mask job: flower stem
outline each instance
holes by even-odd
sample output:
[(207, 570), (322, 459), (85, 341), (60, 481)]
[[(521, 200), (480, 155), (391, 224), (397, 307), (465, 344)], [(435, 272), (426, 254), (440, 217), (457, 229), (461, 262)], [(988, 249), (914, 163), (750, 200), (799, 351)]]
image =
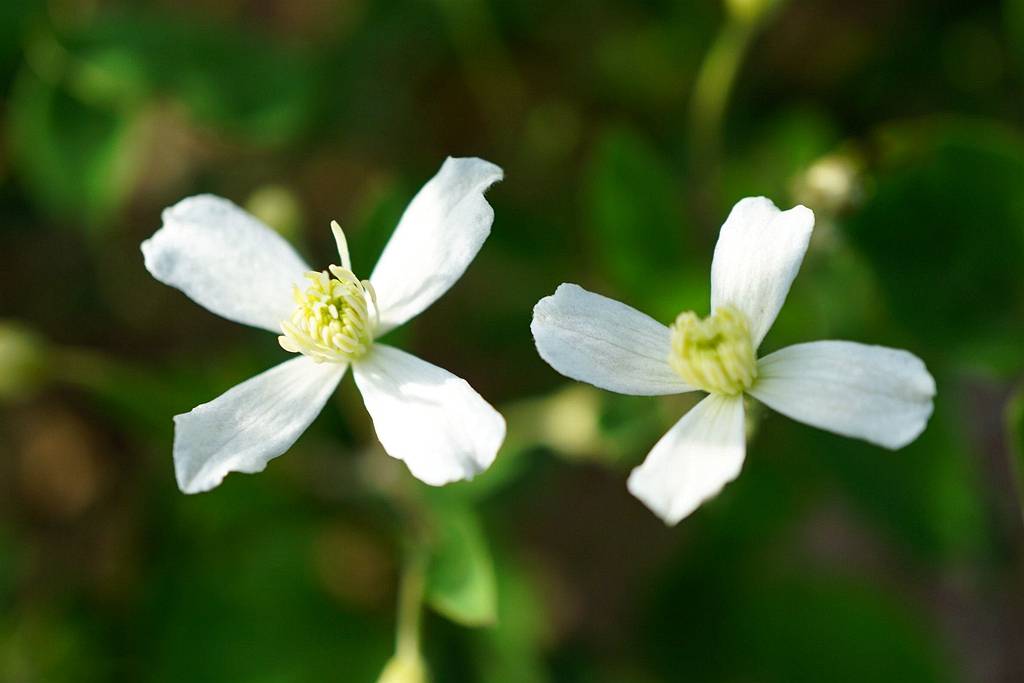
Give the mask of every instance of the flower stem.
[(754, 38), (772, 14), (784, 4), (786, 0), (724, 0), (727, 11), (726, 18), (699, 68), (690, 102), (689, 121), (692, 164), (695, 175), (700, 181), (693, 197), (695, 217), (701, 223), (711, 224), (710, 217), (714, 215), (713, 198), (718, 195), (722, 148), (722, 131), (726, 111), (740, 68)]
[(402, 573), (399, 589), (396, 634), (396, 657), (401, 658), (420, 658), (420, 641), (421, 623), (425, 584), (425, 559), (423, 551), (418, 547), (413, 547), (409, 551)]
[(756, 23), (730, 17), (722, 27), (709, 50), (698, 73), (691, 101), (690, 118), (692, 141), (696, 156), (701, 160), (717, 160), (720, 150), (722, 124), (726, 107), (741, 64), (756, 29)]

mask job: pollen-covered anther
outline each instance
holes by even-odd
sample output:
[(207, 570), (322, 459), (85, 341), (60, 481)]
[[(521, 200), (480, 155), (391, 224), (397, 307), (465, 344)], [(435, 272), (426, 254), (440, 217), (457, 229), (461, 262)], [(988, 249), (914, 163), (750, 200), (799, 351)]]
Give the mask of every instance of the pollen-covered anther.
[(304, 354), (319, 362), (348, 362), (364, 355), (370, 348), (378, 321), (376, 297), (372, 284), (366, 280), (361, 280), (352, 272), (344, 236), (337, 224), (331, 226), (336, 238), (343, 266), (331, 265), (327, 271), (309, 271), (305, 275), (308, 285), (304, 291), (295, 285), (292, 292), (297, 307), (291, 318), (281, 322), (283, 335), (278, 338), (281, 347), (290, 352)]
[(756, 359), (748, 325), (742, 313), (731, 306), (719, 306), (709, 317), (702, 319), (691, 311), (681, 313), (671, 327), (672, 334), (669, 364), (686, 383), (710, 393), (736, 395), (750, 388), (757, 376)]

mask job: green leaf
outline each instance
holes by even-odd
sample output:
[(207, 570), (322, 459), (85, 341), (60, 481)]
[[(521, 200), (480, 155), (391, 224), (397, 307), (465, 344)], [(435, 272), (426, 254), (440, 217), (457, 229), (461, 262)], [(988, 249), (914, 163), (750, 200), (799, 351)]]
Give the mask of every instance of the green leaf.
[(426, 598), (431, 607), (451, 620), (467, 626), (482, 626), (494, 623), (497, 612), (497, 596), (494, 564), (478, 517), (472, 508), (436, 498), (432, 502), (434, 525), (427, 579)]
[(22, 73), (12, 92), (10, 103), (10, 137), (12, 141), (15, 172), (41, 207), (56, 218), (72, 218), (86, 225), (98, 225), (117, 208), (130, 191), (136, 163), (135, 119), (131, 112), (106, 109), (87, 103), (68, 91), (63, 83), (46, 81), (26, 69)]
[(1004, 0), (1004, 12), (1007, 32), (1009, 35), (1009, 45), (1013, 50), (1017, 57), (1024, 61), (1024, 0)]
[(892, 539), (906, 556), (926, 566), (954, 562), (969, 562), (985, 556), (991, 543), (985, 520), (982, 487), (969, 445), (955, 428), (951, 416), (954, 403), (953, 392), (943, 393), (942, 387), (953, 388), (939, 375), (939, 391), (934, 414), (921, 436), (896, 454), (855, 440), (796, 426), (787, 442), (799, 448), (803, 443), (807, 457), (821, 463), (844, 497), (867, 523)]
[(279, 47), (268, 38), (227, 25), (191, 20), (176, 14), (144, 12), (105, 13), (81, 31), (66, 38), (66, 48), (82, 65), (76, 74), (81, 86), (96, 91), (97, 95), (117, 101), (159, 98), (168, 94), (184, 104), (195, 119), (256, 143), (277, 144), (293, 138), (309, 120), (312, 108), (314, 71), (303, 55)]
[(784, 209), (784, 198), (789, 192), (794, 176), (817, 159), (834, 149), (839, 137), (835, 124), (829, 117), (815, 109), (796, 107), (764, 120), (758, 118), (748, 131), (744, 131), (742, 139), (733, 141), (735, 153), (727, 159), (724, 171), (725, 190), (720, 216), (722, 223), (736, 199), (747, 196), (766, 196), (772, 198)]
[(590, 223), (596, 231), (595, 247), (602, 266), (635, 305), (643, 305), (641, 299), (657, 291), (659, 279), (678, 278), (687, 253), (681, 236), (687, 233), (680, 207), (681, 188), (679, 183), (657, 151), (640, 135), (628, 128), (614, 128), (603, 134), (591, 161), (584, 192)]
[(747, 674), (751, 680), (795, 682), (828, 680), (833, 682), (894, 681), (942, 682), (952, 680), (949, 666), (935, 634), (923, 615), (908, 606), (902, 596), (886, 593), (867, 581), (793, 575), (778, 578), (764, 577), (764, 585), (750, 585), (742, 602), (744, 615), (736, 627), (739, 642), (749, 645)]
[(881, 161), (878, 165), (875, 190), (863, 207), (845, 225), (852, 243), (866, 256), (881, 285), (882, 292), (897, 320), (939, 351), (956, 353), (969, 364), (1009, 373), (1021, 364), (1017, 332), (1024, 307), (1024, 205), (1024, 139), (1015, 131), (990, 123), (954, 119), (892, 126), (881, 131), (877, 138)]
[(497, 576), (500, 597), (499, 602), (498, 621), (494, 628), (481, 630), (476, 633), (477, 642), (476, 657), (480, 678), (491, 683), (545, 683), (551, 679), (547, 673), (544, 658), (544, 648), (552, 628), (552, 618), (534, 577), (510, 557), (502, 557)]
[(641, 634), (651, 662), (661, 670), (665, 680), (675, 680), (680, 660), (688, 663), (687, 681), (758, 681), (772, 683), (896, 681), (927, 683), (944, 683), (952, 680), (953, 662), (924, 606), (897, 588), (890, 588), (874, 579), (848, 575), (848, 570), (817, 566), (794, 565), (788, 550), (782, 554), (760, 553), (754, 563), (690, 561), (691, 572), (666, 573), (667, 586), (657, 594), (656, 620)]
[(40, 0), (8, 0), (0, 4), (0, 68), (4, 69), (4, 74), (9, 64), (15, 61), (23, 44), (25, 32), (30, 26), (37, 13), (44, 13), (46, 9), (45, 3)]

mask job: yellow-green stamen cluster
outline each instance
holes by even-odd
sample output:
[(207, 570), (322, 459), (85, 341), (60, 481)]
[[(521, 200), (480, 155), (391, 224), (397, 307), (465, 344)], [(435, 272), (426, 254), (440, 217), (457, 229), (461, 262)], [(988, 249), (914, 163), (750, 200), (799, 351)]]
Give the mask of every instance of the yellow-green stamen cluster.
[(710, 393), (733, 395), (741, 393), (750, 387), (757, 376), (757, 365), (748, 325), (742, 313), (729, 306), (720, 306), (707, 318), (701, 319), (692, 311), (681, 313), (672, 326), (670, 365), (686, 383)]
[(279, 337), (279, 344), (287, 351), (306, 355), (318, 362), (348, 362), (364, 355), (372, 344), (378, 317), (375, 292), (369, 281), (359, 279), (352, 271), (344, 236), (336, 222), (332, 224), (343, 266), (331, 265), (326, 272), (309, 271), (305, 276), (309, 283), (304, 291), (296, 285), (292, 291), (297, 307), (291, 318), (281, 322), (283, 335)]

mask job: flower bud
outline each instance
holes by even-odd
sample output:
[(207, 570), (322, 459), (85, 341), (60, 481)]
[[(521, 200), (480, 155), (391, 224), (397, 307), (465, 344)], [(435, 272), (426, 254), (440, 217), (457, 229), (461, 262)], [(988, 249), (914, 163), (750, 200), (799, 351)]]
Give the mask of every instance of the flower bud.
[(428, 678), (425, 664), (420, 654), (396, 654), (387, 664), (378, 679), (377, 683), (428, 683)]

